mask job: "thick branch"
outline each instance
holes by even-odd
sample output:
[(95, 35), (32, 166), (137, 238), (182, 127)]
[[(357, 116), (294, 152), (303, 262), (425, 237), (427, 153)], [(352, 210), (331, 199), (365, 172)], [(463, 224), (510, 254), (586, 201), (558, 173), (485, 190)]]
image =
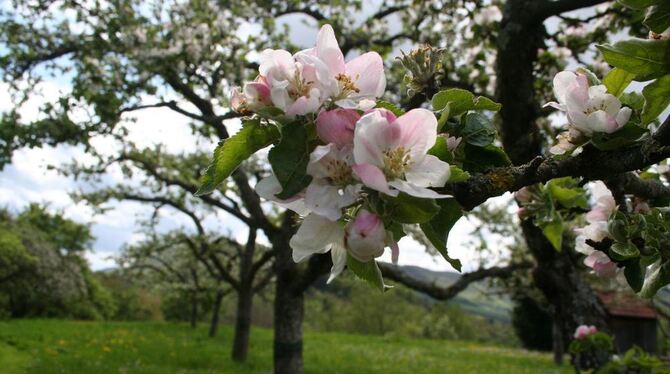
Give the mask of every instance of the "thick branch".
[(597, 5), (605, 2), (607, 0), (560, 0), (556, 1), (545, 1), (540, 7), (537, 15), (543, 19), (558, 15), (562, 13), (568, 12), (588, 7)]
[(511, 276), (515, 271), (530, 268), (533, 264), (529, 262), (517, 263), (503, 267), (495, 267), (477, 270), (472, 272), (463, 274), (456, 282), (446, 287), (439, 286), (435, 282), (418, 279), (403, 271), (401, 267), (382, 262), (378, 262), (380, 268), (384, 277), (400, 283), (407, 287), (430, 296), (439, 300), (447, 300), (457, 296), (460, 292), (464, 290), (472, 283), (481, 280), (494, 277), (501, 278), (505, 278)]
[(583, 152), (576, 156), (561, 160), (547, 159), (539, 156), (524, 165), (507, 167), (495, 168), (486, 173), (473, 175), (466, 181), (445, 186), (444, 191), (452, 193), (461, 205), (467, 209), (472, 209), (492, 197), (498, 196), (508, 191), (512, 192), (529, 185), (546, 182), (555, 178), (570, 176), (591, 180), (605, 179), (620, 174), (644, 168), (659, 162), (670, 156), (670, 146), (662, 145), (651, 139), (639, 146), (611, 151), (600, 151), (590, 146), (585, 147)]

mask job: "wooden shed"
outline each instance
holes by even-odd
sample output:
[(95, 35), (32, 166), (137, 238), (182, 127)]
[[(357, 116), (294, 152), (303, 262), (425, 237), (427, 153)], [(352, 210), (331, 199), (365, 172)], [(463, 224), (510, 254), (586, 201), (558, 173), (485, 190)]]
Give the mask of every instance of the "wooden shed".
[(598, 295), (608, 314), (608, 324), (614, 337), (616, 349), (619, 353), (624, 352), (635, 345), (650, 353), (657, 353), (657, 314), (651, 303), (630, 292), (618, 291), (600, 291)]

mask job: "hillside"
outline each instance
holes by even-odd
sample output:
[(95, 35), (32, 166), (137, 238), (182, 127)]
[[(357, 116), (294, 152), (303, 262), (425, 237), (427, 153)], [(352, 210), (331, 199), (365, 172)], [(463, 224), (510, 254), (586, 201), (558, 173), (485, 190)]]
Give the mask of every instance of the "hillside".
[[(500, 322), (510, 322), (510, 314), (513, 306), (509, 298), (495, 293), (496, 290), (489, 287), (487, 281), (481, 281), (471, 285), (457, 296), (453, 301), (467, 311), (473, 314), (482, 316)], [(403, 271), (407, 272), (416, 278), (447, 287), (457, 281), (460, 276), (459, 273), (444, 271), (433, 271), (414, 266), (402, 266)], [(426, 296), (422, 296), (429, 302), (435, 302), (434, 300)]]

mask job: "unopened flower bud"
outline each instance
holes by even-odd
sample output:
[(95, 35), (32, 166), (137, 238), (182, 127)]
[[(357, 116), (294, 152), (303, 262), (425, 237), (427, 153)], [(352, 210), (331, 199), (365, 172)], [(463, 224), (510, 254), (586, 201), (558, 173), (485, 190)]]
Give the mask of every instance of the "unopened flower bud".
[(317, 117), (316, 122), (317, 135), (326, 143), (334, 143), (340, 148), (348, 144), (352, 144), (353, 142), (355, 124), (361, 116), (353, 109), (343, 109), (339, 108), (327, 111), (321, 111)]
[(382, 221), (380, 217), (363, 209), (358, 214), (352, 222), (347, 226), (345, 239), (347, 248), (353, 257), (362, 262), (367, 262), (382, 255), (384, 251), (385, 245), (386, 232)]

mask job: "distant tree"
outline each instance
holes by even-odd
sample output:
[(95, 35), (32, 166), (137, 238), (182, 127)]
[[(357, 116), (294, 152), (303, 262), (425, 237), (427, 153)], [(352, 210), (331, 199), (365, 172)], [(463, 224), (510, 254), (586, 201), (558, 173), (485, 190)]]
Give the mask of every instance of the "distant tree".
[(46, 208), (38, 205), (32, 204), (15, 217), (5, 210), (0, 213), (0, 261), (3, 265), (0, 275), (0, 300), (3, 310), (11, 317), (64, 317), (90, 319), (110, 318), (114, 313), (116, 306), (110, 294), (95, 278), (83, 256), (83, 252), (89, 248), (93, 239), (87, 226), (65, 218), (61, 214), (48, 212)]

